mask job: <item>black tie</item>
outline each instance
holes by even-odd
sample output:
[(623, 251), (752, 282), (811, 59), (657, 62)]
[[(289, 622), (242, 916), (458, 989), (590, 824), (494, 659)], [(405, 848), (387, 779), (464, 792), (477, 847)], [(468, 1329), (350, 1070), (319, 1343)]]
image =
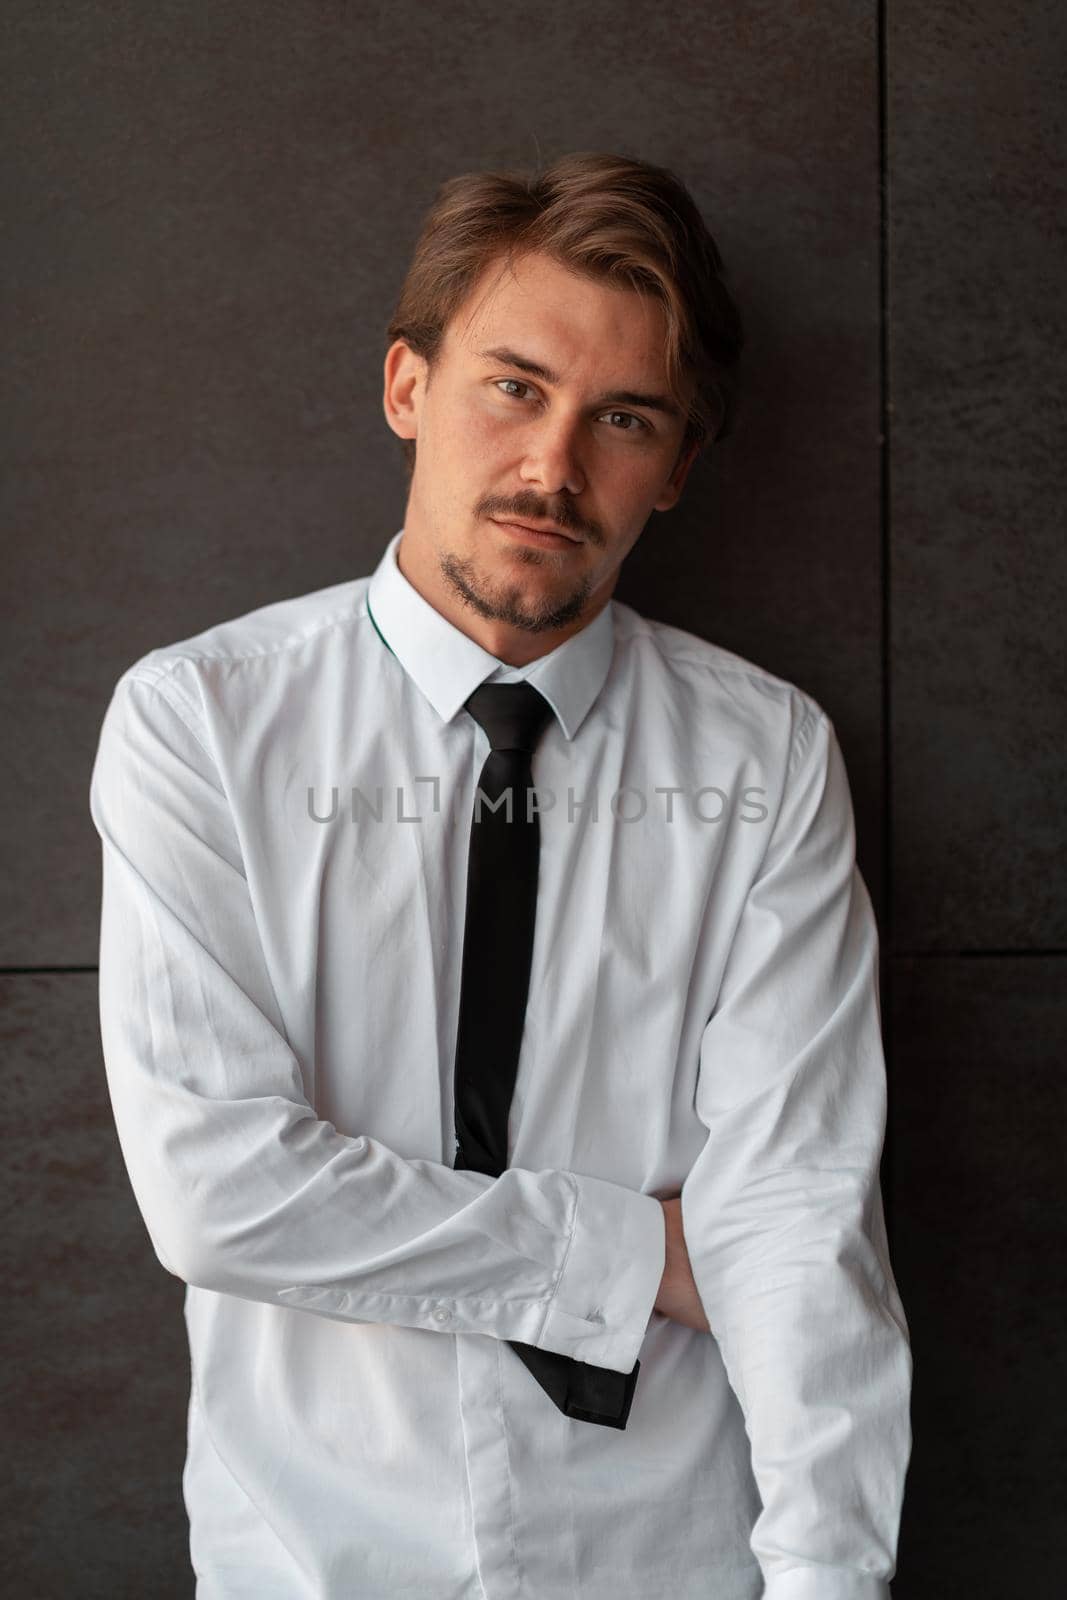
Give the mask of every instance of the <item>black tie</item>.
[[(464, 704), (488, 736), (491, 748), (481, 772), (472, 815), (454, 1085), (457, 1147), (454, 1165), (498, 1177), (508, 1164), (508, 1121), (525, 1019), (536, 909), (540, 832), (537, 811), (527, 812), (527, 791), (532, 785), (532, 754), (553, 710), (532, 684), (482, 684)], [(625, 1429), (640, 1363), (628, 1374), (621, 1374), (516, 1341), (507, 1341), (561, 1411), (573, 1418)]]

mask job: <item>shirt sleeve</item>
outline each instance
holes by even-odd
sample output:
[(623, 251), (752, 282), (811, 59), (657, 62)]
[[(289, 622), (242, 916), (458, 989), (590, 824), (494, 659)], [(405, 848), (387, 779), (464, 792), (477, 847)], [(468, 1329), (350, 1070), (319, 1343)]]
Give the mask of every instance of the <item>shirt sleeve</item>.
[[(509, 1168), (496, 1177), (399, 1155), (369, 1133), (347, 1134), (317, 1116), (306, 1095), (300, 1063), (290, 1047), (266, 963), (231, 807), (189, 690), (131, 668), (119, 681), (104, 717), (90, 787), (90, 811), (102, 844), (99, 1000), (105, 1068), (118, 1138), (138, 1206), (161, 1265), (193, 1286), (354, 1322), (386, 1322), (446, 1333), (473, 1332), (525, 1343), (619, 1372), (631, 1372), (649, 1323), (665, 1260), (663, 1208), (655, 1197), (586, 1175)], [(353, 1039), (353, 1071), (368, 1070)]]
[(878, 989), (878, 934), (868, 894), (856, 866), (853, 813), (847, 778), (832, 722), (810, 701), (797, 729), (783, 798), (760, 869), (742, 911), (713, 1013), (702, 1035), (696, 1106), (709, 1135), (681, 1190), (683, 1228), (697, 1289), (745, 1418), (762, 1509), (750, 1538), (771, 1600), (880, 1600), (889, 1594), (911, 1438), (909, 1416), (911, 1361), (907, 1328), (888, 1257), (879, 1180), (886, 1107)]

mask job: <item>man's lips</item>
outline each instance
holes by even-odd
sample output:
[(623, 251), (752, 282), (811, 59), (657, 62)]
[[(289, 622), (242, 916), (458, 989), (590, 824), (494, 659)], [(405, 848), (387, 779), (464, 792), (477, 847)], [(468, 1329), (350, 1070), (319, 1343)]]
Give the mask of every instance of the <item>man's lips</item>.
[(569, 533), (554, 524), (537, 524), (518, 518), (507, 517), (490, 519), (502, 525), (510, 525), (524, 529), (529, 532), (554, 535), (575, 543), (580, 542), (575, 535)]

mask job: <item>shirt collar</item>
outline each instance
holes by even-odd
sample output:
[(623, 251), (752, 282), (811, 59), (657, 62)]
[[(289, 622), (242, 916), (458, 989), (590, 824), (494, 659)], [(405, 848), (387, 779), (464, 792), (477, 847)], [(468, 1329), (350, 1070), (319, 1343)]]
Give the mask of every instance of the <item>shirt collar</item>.
[(369, 612), (377, 633), (443, 720), (450, 721), (477, 687), (502, 669), (533, 684), (551, 705), (567, 739), (572, 739), (605, 682), (614, 651), (614, 603), (610, 600), (587, 626), (523, 669), (511, 669), (456, 627), (421, 595), (399, 569), (396, 554), (404, 529), (393, 535), (365, 591)]

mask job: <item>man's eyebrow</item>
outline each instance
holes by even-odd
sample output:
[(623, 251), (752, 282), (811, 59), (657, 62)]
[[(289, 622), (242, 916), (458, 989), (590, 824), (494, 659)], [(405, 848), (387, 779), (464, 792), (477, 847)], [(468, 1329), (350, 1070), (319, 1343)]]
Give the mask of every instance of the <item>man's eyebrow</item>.
[[(655, 393), (651, 394), (627, 390), (616, 390), (601, 395), (594, 401), (595, 405), (621, 404), (660, 412), (675, 419), (681, 417), (681, 412), (669, 396)], [(554, 371), (506, 347), (496, 347), (475, 352), (482, 360), (513, 367), (551, 385), (558, 385), (562, 379)]]

